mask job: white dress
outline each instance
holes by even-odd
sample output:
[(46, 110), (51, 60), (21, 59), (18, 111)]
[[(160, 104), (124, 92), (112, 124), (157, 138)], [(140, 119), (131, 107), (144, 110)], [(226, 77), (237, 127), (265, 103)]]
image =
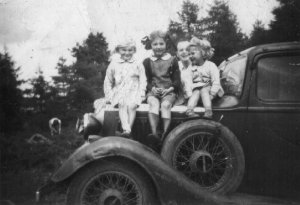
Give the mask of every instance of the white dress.
[(105, 78), (104, 83), (104, 88), (105, 98), (114, 106), (118, 104), (135, 104), (140, 105), (143, 100), (144, 100), (146, 88), (146, 78), (144, 66), (140, 63), (139, 63), (133, 58), (127, 61), (124, 60), (119, 57), (112, 60), (107, 69)]

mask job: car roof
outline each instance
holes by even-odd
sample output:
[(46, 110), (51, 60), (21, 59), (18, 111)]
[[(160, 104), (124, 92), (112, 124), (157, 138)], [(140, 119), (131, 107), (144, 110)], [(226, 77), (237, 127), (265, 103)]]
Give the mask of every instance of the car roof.
[(256, 46), (251, 47), (247, 49), (237, 53), (234, 55), (228, 58), (219, 65), (219, 67), (223, 64), (225, 64), (238, 58), (241, 56), (248, 56), (248, 58), (251, 58), (260, 53), (271, 52), (277, 51), (292, 50), (300, 50), (300, 41), (295, 41), (293, 42), (282, 42), (278, 43), (264, 44)]
[(276, 51), (292, 50), (296, 50), (300, 49), (300, 41), (295, 41), (293, 42), (285, 42), (277, 43), (265, 44), (252, 47), (249, 51), (249, 55), (252, 56), (252, 55), (254, 56), (259, 53), (271, 52)]

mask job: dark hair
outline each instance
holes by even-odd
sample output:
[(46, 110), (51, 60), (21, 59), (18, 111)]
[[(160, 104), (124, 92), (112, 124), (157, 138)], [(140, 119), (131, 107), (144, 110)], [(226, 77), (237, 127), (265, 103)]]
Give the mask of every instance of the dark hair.
[(151, 32), (149, 36), (145, 36), (141, 41), (143, 45), (144, 45), (146, 50), (150, 50), (151, 48), (151, 44), (155, 39), (159, 37), (160, 38), (164, 39), (165, 43), (166, 41), (166, 47), (168, 51), (171, 48), (176, 48), (176, 46), (173, 42), (173, 41), (170, 36), (167, 32), (164, 32), (160, 30), (156, 30), (156, 31)]
[(151, 43), (157, 38), (162, 38), (166, 43), (167, 41), (167, 33), (159, 30), (155, 31), (154, 31), (150, 33), (149, 38)]

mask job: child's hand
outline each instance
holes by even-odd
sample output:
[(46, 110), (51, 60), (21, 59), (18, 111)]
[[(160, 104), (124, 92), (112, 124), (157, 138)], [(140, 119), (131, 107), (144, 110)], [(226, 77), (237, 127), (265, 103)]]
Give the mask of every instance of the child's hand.
[(154, 95), (160, 95), (161, 93), (160, 88), (152, 87), (152, 90), (151, 90)]
[(94, 108), (96, 109), (101, 106), (102, 106), (103, 102), (104, 104), (105, 99), (104, 98), (100, 98), (100, 99), (95, 100), (93, 104)]
[(171, 87), (167, 89), (164, 89), (161, 93), (162, 97), (166, 96), (168, 94), (173, 91), (175, 90), (173, 89), (175, 88)]

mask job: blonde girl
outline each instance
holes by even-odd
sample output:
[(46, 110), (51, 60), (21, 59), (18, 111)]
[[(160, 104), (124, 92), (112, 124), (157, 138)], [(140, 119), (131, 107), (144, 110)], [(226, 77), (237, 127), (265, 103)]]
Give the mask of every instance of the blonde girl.
[(215, 64), (208, 60), (214, 55), (214, 50), (208, 40), (201, 40), (195, 37), (193, 37), (190, 42), (190, 58), (192, 63), (193, 81), (192, 89), (193, 89), (192, 95), (188, 102), (187, 110), (186, 114), (192, 118), (198, 115), (194, 113), (194, 109), (197, 105), (200, 98), (201, 98), (203, 105), (205, 109), (204, 117), (208, 118), (212, 118), (213, 113), (212, 112), (212, 105), (211, 100), (215, 98), (218, 94), (221, 97), (224, 93), (220, 83), (220, 74), (219, 70)]
[(122, 136), (129, 138), (131, 137), (131, 129), (135, 119), (137, 106), (145, 99), (146, 81), (145, 71), (143, 65), (137, 61), (134, 57), (136, 50), (136, 46), (133, 40), (125, 40), (117, 45), (115, 49), (117, 55), (113, 59), (109, 65), (107, 69), (105, 78), (104, 83), (104, 91), (106, 100), (113, 106), (118, 106), (119, 110), (119, 115), (123, 131)]

